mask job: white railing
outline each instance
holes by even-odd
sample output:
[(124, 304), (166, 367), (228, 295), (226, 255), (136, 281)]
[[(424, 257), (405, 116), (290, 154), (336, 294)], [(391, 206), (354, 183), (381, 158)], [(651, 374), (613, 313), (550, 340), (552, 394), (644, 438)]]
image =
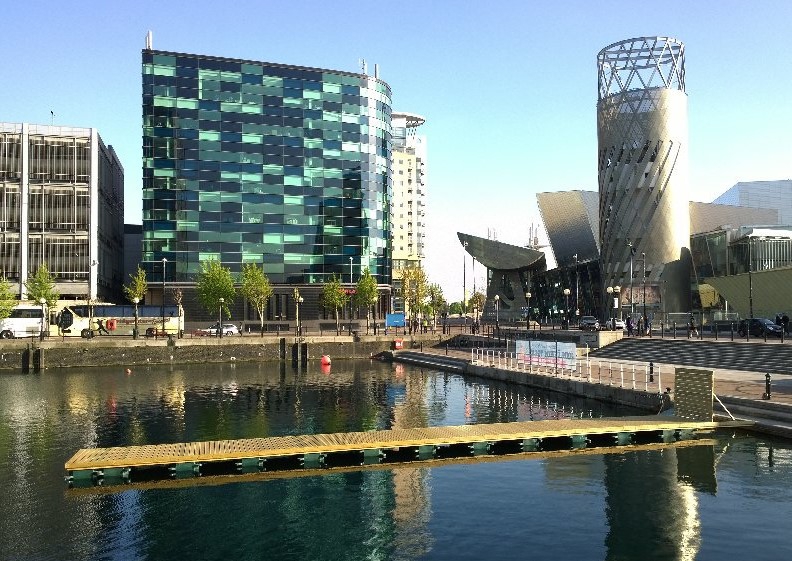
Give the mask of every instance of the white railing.
[(507, 352), (493, 349), (471, 348), (471, 364), (547, 376), (570, 379), (655, 393), (663, 393), (661, 366), (653, 363), (631, 362), (619, 362), (608, 360), (592, 360), (587, 357), (576, 360), (574, 367), (566, 367), (543, 363), (534, 363), (534, 357), (529, 355), (525, 361), (514, 352)]

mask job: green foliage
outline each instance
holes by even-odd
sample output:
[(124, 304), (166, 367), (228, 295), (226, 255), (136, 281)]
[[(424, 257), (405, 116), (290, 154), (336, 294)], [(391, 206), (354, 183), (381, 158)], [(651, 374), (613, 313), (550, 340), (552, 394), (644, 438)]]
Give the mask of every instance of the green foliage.
[(462, 307), (461, 302), (452, 302), (449, 306), (449, 314), (458, 315), (462, 314)]
[(219, 260), (212, 260), (202, 262), (196, 285), (199, 300), (208, 312), (217, 312), (221, 305), (220, 298), (224, 299), (221, 312), (230, 318), (230, 306), (233, 302), (235, 295), (234, 279), (229, 268), (223, 267)]
[(475, 291), (471, 296), (469, 300), (471, 310), (477, 309), (479, 314), (483, 312), (486, 299), (485, 295), (479, 291)]
[(338, 311), (345, 306), (349, 298), (342, 288), (339, 279), (334, 275), (331, 281), (324, 285), (320, 299), (320, 305), (326, 310), (333, 310), (335, 314), (337, 333), (340, 332), (339, 316)]
[(424, 270), (420, 266), (409, 268), (403, 271), (402, 282), (402, 293), (410, 317), (417, 318), (422, 306), (426, 299), (428, 292), (427, 278)]
[(125, 295), (130, 302), (134, 302), (136, 298), (140, 302), (144, 299), (148, 285), (145, 271), (138, 265), (137, 271), (134, 275), (130, 273), (130, 281), (128, 285), (123, 285), (123, 291)]
[(7, 318), (10, 314), (14, 307), (18, 302), (16, 295), (12, 292), (11, 285), (5, 277), (0, 277), (0, 320)]
[(263, 335), (263, 327), (266, 308), (269, 300), (273, 293), (273, 289), (269, 280), (262, 266), (251, 263), (243, 265), (241, 276), (241, 285), (240, 292), (256, 310), (260, 319), (262, 337)]
[(48, 270), (46, 264), (42, 264), (37, 270), (35, 274), (29, 277), (25, 284), (28, 299), (37, 303), (43, 298), (45, 300), (48, 307), (55, 306), (61, 294), (55, 288), (55, 280)]
[(378, 290), (376, 280), (371, 274), (368, 268), (366, 268), (359, 280), (356, 287), (356, 292), (353, 297), (354, 304), (359, 308), (364, 307), (366, 311), (367, 333), (369, 329), (369, 321), (371, 309), (376, 303), (378, 298)]
[(433, 317), (436, 322), (437, 316), (446, 308), (446, 302), (441, 287), (437, 284), (430, 284), (428, 288), (428, 303), (427, 301), (428, 314)]

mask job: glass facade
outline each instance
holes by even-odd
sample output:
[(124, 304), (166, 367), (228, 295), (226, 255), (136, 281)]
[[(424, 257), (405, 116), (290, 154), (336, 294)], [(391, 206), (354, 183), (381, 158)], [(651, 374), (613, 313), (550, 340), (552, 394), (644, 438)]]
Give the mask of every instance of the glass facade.
[(273, 284), (325, 283), (335, 275), (347, 283), (352, 268), (355, 282), (367, 267), (380, 285), (391, 283), (389, 206), (390, 202), (391, 92), (387, 82), (364, 74), (206, 56), (146, 50), (142, 54), (143, 102), (143, 261), (150, 281), (162, 280), (162, 258), (176, 264), (166, 280), (187, 283), (195, 281), (202, 262), (214, 258), (237, 274), (245, 263), (262, 263)]

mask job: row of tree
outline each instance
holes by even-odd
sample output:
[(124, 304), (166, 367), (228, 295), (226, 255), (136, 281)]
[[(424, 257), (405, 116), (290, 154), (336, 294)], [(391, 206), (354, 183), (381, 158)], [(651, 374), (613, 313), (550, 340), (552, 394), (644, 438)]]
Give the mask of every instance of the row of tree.
[[(230, 309), (238, 293), (245, 298), (252, 308), (256, 310), (260, 320), (262, 336), (266, 309), (273, 292), (272, 286), (262, 266), (255, 264), (244, 264), (237, 280), (229, 268), (225, 267), (217, 260), (209, 260), (201, 264), (201, 269), (196, 281), (196, 290), (198, 298), (204, 308), (209, 312), (219, 311), (220, 317), (230, 317)], [(335, 314), (337, 333), (340, 333), (339, 311), (350, 303), (360, 308), (365, 306), (368, 332), (371, 307), (377, 302), (378, 293), (376, 280), (366, 268), (356, 286), (354, 293), (349, 294), (343, 288), (339, 279), (335, 277), (323, 286), (320, 303), (325, 310), (331, 311)], [(147, 291), (148, 285), (145, 271), (139, 267), (135, 275), (130, 275), (130, 283), (122, 288), (126, 296), (131, 302), (142, 300)], [(180, 305), (183, 297), (178, 288), (174, 293), (175, 302)], [(300, 296), (296, 291), (295, 296)]]

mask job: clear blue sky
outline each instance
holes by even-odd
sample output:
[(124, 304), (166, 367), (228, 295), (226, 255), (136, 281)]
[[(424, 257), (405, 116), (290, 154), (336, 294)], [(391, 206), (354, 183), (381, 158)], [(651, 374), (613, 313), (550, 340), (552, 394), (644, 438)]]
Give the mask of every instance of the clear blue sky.
[[(596, 151), (597, 51), (616, 41), (646, 35), (672, 36), (686, 44), (691, 200), (710, 201), (738, 181), (792, 179), (792, 82), (789, 41), (792, 1), (651, 1), (405, 1), (388, 3), (339, 1), (71, 1), (0, 0), (3, 28), (2, 86), (0, 90), (0, 121), (48, 123), (53, 110), (56, 124), (97, 127), (105, 142), (114, 146), (126, 170), (126, 222), (141, 223), (141, 52), (147, 30), (153, 30), (156, 49), (357, 71), (359, 58), (380, 66), (380, 76), (392, 86), (394, 109), (422, 114), (427, 120), (421, 131), (429, 138), (427, 268), (430, 281), (440, 283), (449, 301), (462, 298), (462, 252), (456, 237), (457, 230), (485, 237), (494, 229), (498, 240), (524, 246), (530, 225), (539, 221), (535, 193), (545, 191), (597, 188)], [(472, 286), (471, 261), (467, 260), (468, 290)], [(485, 271), (479, 265), (475, 271), (479, 287)]]

